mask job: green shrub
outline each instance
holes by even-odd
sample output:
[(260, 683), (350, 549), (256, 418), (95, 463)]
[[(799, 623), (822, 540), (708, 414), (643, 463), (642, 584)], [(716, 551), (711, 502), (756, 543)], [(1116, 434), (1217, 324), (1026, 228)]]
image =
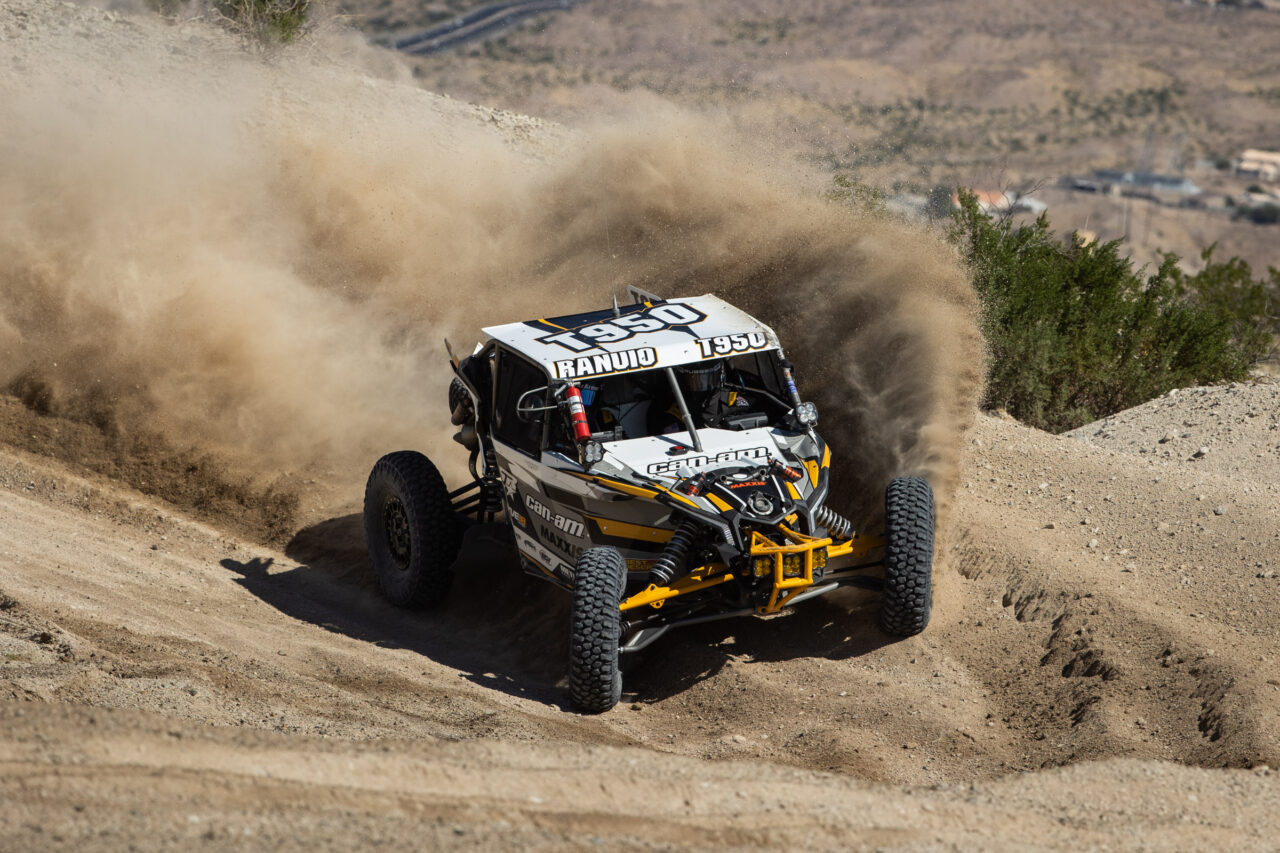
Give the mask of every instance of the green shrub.
[(214, 7), (231, 29), (251, 37), (264, 44), (279, 44), (291, 42), (304, 33), (311, 0), (215, 0)]
[(1246, 215), (1249, 220), (1256, 224), (1275, 224), (1280, 223), (1280, 206), (1273, 203), (1264, 203), (1264, 204), (1252, 207), (1247, 211)]
[[(212, 0), (212, 9), (221, 25), (232, 31), (251, 38), (263, 46), (271, 46), (291, 42), (305, 32), (311, 0)], [(169, 18), (177, 18), (187, 11), (188, 4), (183, 0), (144, 0), (146, 6), (159, 15)]]
[(1190, 276), (1176, 268), (1173, 274), (1175, 285), (1182, 296), (1213, 312), (1230, 317), (1233, 341), (1243, 355), (1251, 364), (1273, 356), (1280, 336), (1280, 270), (1271, 267), (1267, 280), (1254, 280), (1251, 265), (1237, 257), (1221, 263), (1213, 261), (1216, 243), (1202, 252), (1203, 270)]
[(995, 221), (980, 211), (972, 194), (962, 191), (960, 208), (954, 212), (950, 232), (968, 261), (983, 308), (983, 329), (990, 355), (984, 406), (1005, 409), (1022, 422), (1053, 432), (1068, 430), (1153, 398), (1175, 387), (1247, 378), (1249, 366), (1270, 348), (1272, 328), (1264, 327), (1267, 310), (1266, 285), (1252, 281), (1248, 266), (1237, 260), (1213, 265), (1210, 251), (1205, 272), (1189, 277), (1178, 269), (1176, 256), (1166, 254), (1155, 273), (1132, 269), (1132, 262), (1119, 254), (1120, 242), (1086, 243), (1076, 235), (1066, 242), (1054, 238), (1044, 215), (1029, 225), (1014, 226), (1010, 220)]
[(850, 205), (870, 214), (885, 214), (887, 195), (883, 189), (864, 182), (854, 174), (841, 172), (833, 176), (833, 187), (826, 194), (826, 198), (831, 201)]

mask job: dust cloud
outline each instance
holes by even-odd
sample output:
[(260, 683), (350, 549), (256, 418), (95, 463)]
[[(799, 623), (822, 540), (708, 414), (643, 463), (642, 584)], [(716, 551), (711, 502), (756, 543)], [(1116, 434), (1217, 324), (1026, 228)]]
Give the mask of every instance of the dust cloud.
[(952, 251), (914, 227), (857, 214), (816, 198), (793, 176), (710, 122), (664, 108), (569, 131), (458, 105), (306, 50), (274, 57), (252, 56), (224, 37), (193, 24), (172, 28), (122, 18), (95, 40), (67, 38), (59, 50), (8, 57), (23, 74), (0, 77), (0, 384), (41, 411), (92, 422), (105, 431), (153, 430), (176, 445), (220, 454), (262, 474), (303, 469), (322, 472), (355, 500), (370, 462), (385, 451), (413, 446), (442, 459), (459, 458), (445, 418), (445, 336), (466, 352), (483, 325), (598, 306), (631, 283), (669, 296), (715, 292), (775, 325), (797, 366), (803, 394), (817, 400), (837, 464), (837, 503), (856, 517), (874, 518), (883, 482), (898, 473), (925, 473), (944, 497), (953, 476), (958, 438), (971, 417), (982, 371), (973, 297)]

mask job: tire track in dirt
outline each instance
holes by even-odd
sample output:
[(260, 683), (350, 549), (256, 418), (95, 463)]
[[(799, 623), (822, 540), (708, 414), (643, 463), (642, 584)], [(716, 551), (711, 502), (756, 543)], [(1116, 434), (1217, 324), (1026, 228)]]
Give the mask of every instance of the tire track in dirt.
[[(595, 749), (631, 749), (642, 765), (693, 759), (741, 780), (779, 773), (824, 771), (848, 778), (937, 786), (999, 785), (1004, 774), (1128, 756), (1168, 787), (1190, 785), (1159, 760), (1221, 768), (1274, 764), (1276, 672), (1262, 615), (1273, 601), (1249, 601), (1250, 584), (1187, 585), (1170, 559), (1202, 560), (1218, 546), (1177, 542), (1147, 518), (1151, 536), (1129, 536), (1101, 555), (1077, 539), (1107, 535), (1129, 511), (1115, 483), (1148, 480), (1147, 464), (992, 418), (981, 418), (967, 454), (956, 521), (965, 534), (950, 546), (948, 561), (957, 571), (939, 576), (934, 623), (922, 636), (890, 643), (874, 629), (874, 597), (862, 591), (808, 606), (783, 619), (702, 626), (665, 638), (630, 677), (623, 706), (597, 719), (564, 711), (562, 622), (533, 584), (492, 558), (460, 583), (450, 608), (434, 615), (399, 613), (376, 599), (352, 535), (357, 519), (336, 519), (306, 546), (322, 553), (345, 530), (345, 562), (301, 561), (225, 536), (101, 480), (84, 480), (35, 457), (0, 456), (0, 511), (6, 519), (0, 587), (16, 603), (3, 614), (23, 627), (8, 633), (0, 693), (21, 704), (158, 715), (183, 736), (323, 738), (342, 751), (397, 738), (426, 743), (458, 741), (517, 755), (534, 742), (587, 759)], [(1176, 523), (1175, 508), (1199, 505), (1182, 473), (1163, 470), (1160, 493), (1144, 504)], [(1234, 533), (1267, 548), (1272, 524), (1264, 498), (1242, 497), (1238, 509), (1247, 522)], [(430, 812), (489, 837), (489, 805), (462, 812), (443, 803)], [(57, 776), (98, 802), (131, 788), (127, 775), (104, 771), (98, 788)], [(1095, 832), (1097, 809), (1063, 812), (1066, 789), (1052, 786), (1052, 810), (1080, 832)], [(26, 637), (46, 630), (70, 651), (61, 657)], [(187, 778), (197, 791), (224, 785), (201, 769)], [(1081, 533), (1065, 522), (1081, 512), (1103, 531)], [(1243, 802), (1267, 790), (1261, 769), (1244, 793)], [(1037, 482), (1047, 469), (1061, 473), (1061, 485), (1041, 490)], [(149, 806), (162, 824), (170, 806), (162, 796)], [(563, 813), (543, 825), (561, 829), (580, 820)], [(361, 801), (361, 819), (377, 820), (373, 801)], [(283, 803), (299, 797), (272, 786), (270, 796)], [(71, 743), (77, 727), (47, 743)], [(227, 813), (220, 826), (248, 819)], [(718, 820), (702, 814), (691, 827)]]

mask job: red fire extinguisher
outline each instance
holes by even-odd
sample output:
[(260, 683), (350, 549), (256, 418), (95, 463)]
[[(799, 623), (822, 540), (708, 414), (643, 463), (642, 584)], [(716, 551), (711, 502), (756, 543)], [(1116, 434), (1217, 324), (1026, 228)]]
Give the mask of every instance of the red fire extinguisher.
[(568, 403), (569, 413), (576, 440), (579, 444), (586, 444), (590, 439), (590, 432), (580, 391), (575, 385), (568, 385), (566, 391), (566, 398)]

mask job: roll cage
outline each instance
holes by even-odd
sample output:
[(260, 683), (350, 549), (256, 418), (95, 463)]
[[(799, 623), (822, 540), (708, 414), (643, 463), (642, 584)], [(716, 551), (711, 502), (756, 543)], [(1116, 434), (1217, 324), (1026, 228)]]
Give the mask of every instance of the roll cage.
[(777, 350), (741, 354), (700, 362), (700, 366), (724, 364), (724, 379), (720, 392), (749, 402), (742, 411), (718, 415), (710, 412), (704, 399), (691, 404), (679, 384), (669, 381), (670, 368), (654, 368), (580, 380), (555, 379), (526, 356), (497, 341), (491, 341), (455, 367), (455, 372), (468, 384), (480, 403), (476, 425), (484, 434), (531, 457), (550, 451), (573, 457), (577, 449), (561, 406), (563, 390), (572, 384), (581, 391), (591, 434), (606, 442), (653, 436), (681, 425), (680, 411), (688, 410), (696, 428), (740, 429), (759, 426), (773, 426), (794, 429), (796, 425), (787, 419), (793, 408), (784, 400), (783, 357)]

